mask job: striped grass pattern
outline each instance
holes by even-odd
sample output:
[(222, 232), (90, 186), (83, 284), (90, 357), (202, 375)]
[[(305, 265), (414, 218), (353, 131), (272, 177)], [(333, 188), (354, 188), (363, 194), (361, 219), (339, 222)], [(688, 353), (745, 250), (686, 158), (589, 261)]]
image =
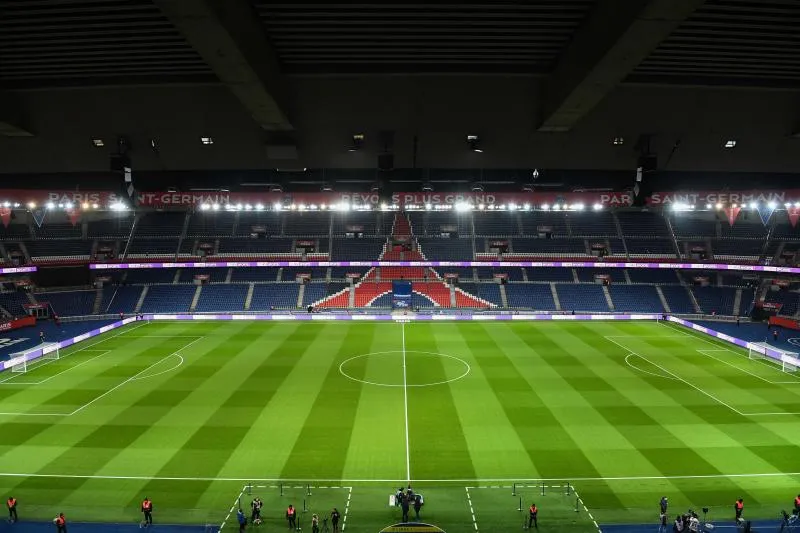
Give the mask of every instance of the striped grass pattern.
[[(747, 359), (745, 352), (668, 324), (626, 322), (528, 323), (201, 323), (167, 322), (133, 327), (89, 345), (64, 350), (63, 357), (20, 374), (0, 374), (0, 492), (17, 496), (22, 511), (44, 519), (61, 509), (88, 520), (135, 520), (143, 495), (156, 501), (157, 516), (176, 522), (220, 524), (242, 489), (263, 493), (275, 521), (289, 496), (298, 504), (308, 489), (316, 505), (346, 507), (353, 498), (347, 530), (377, 531), (400, 517), (387, 504), (388, 495), (409, 481), (426, 496), (426, 516), (457, 530), (500, 531), (523, 522), (515, 487), (524, 492), (523, 512), (534, 497), (555, 499), (552, 487), (569, 481), (598, 522), (654, 521), (659, 497), (668, 495), (673, 509), (708, 507), (728, 520), (734, 499), (744, 497), (748, 516), (774, 517), (799, 491), (800, 379), (766, 362)], [(541, 521), (558, 519), (560, 530), (590, 530), (594, 527), (570, 495), (541, 510)]]

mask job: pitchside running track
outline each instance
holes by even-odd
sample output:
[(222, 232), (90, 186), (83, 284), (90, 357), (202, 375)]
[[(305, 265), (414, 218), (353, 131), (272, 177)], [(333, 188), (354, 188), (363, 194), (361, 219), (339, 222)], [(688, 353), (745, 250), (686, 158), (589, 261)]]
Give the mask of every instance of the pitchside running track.
[[(347, 530), (377, 531), (399, 517), (387, 504), (387, 496), (408, 480), (426, 496), (425, 516), (447, 530), (505, 531), (520, 526), (530, 499), (539, 498), (542, 519), (557, 530), (586, 531), (608, 522), (654, 522), (659, 497), (668, 495), (674, 509), (709, 507), (716, 522), (725, 521), (734, 498), (745, 497), (747, 515), (772, 520), (797, 492), (797, 455), (800, 378), (766, 361), (748, 359), (745, 351), (672, 325), (651, 322), (489, 323), (420, 323), (160, 322), (134, 325), (62, 351), (61, 359), (32, 364), (25, 374), (0, 374), (0, 491), (17, 496), (28, 516), (44, 519), (64, 508), (78, 519), (138, 523), (138, 502), (146, 494), (156, 502), (157, 516), (167, 522), (230, 527), (231, 500), (256, 490), (270, 507), (270, 523), (280, 524), (287, 500), (324, 512), (334, 505), (348, 512)], [(580, 492), (580, 503), (549, 488), (568, 483)]]

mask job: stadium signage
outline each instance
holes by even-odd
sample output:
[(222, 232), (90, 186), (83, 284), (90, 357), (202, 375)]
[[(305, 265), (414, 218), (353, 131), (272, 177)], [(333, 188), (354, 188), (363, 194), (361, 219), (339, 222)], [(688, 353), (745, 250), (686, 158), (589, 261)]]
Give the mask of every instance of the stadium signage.
[(219, 268), (242, 267), (299, 267), (303, 268), (318, 267), (380, 267), (385, 266), (416, 267), (492, 267), (496, 268), (513, 267), (556, 267), (573, 268), (584, 267), (654, 269), (713, 270), (724, 270), (742, 272), (769, 272), (787, 274), (800, 274), (800, 267), (742, 264), (653, 262), (567, 261), (239, 261), (233, 262), (217, 261), (215, 262), (161, 262), (139, 263), (92, 263), (88, 267), (93, 270), (106, 270), (158, 268)]
[(22, 318), (4, 321), (5, 322), (0, 323), (0, 331), (9, 331), (17, 329), (24, 327), (32, 326), (36, 325), (36, 318), (32, 316)]
[(756, 190), (744, 191), (695, 191), (673, 192), (655, 192), (648, 199), (648, 203), (652, 205), (663, 205), (675, 203), (694, 204), (748, 204), (752, 202), (764, 203), (773, 202), (782, 204), (788, 201), (795, 201), (800, 199), (800, 190), (787, 190), (760, 191)]
[[(386, 199), (375, 193), (342, 193), (338, 192), (318, 193), (184, 192), (144, 191), (138, 193), (139, 205), (152, 208), (175, 207), (196, 207), (201, 205), (256, 204), (271, 206), (277, 203), (283, 206), (294, 204), (314, 205), (318, 206), (340, 204), (378, 206), (385, 202), (395, 206), (455, 206), (464, 203), (476, 206), (524, 205), (539, 206), (545, 204), (570, 204), (581, 203), (587, 206), (598, 204), (606, 206), (626, 206), (632, 203), (631, 193), (626, 191), (608, 192), (532, 192), (486, 193), (480, 192), (444, 193), (399, 192)], [(780, 203), (800, 201), (800, 189), (779, 190), (654, 192), (647, 200), (650, 205), (667, 205), (675, 203), (698, 204), (740, 204), (752, 202), (775, 202)], [(0, 191), (0, 201), (10, 201), (19, 203), (23, 206), (33, 203), (40, 206), (48, 203), (59, 204), (89, 204), (104, 207), (126, 199), (122, 194), (111, 191), (86, 191), (6, 189)]]

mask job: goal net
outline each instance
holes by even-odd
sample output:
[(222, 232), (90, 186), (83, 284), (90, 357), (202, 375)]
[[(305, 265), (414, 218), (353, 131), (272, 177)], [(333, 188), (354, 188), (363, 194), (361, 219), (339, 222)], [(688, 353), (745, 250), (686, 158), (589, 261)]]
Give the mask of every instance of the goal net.
[(58, 343), (44, 343), (32, 348), (12, 354), (9, 362), (12, 373), (23, 373), (28, 371), (32, 364), (36, 363), (37, 361), (54, 360), (60, 359), (60, 348)]
[(748, 357), (751, 359), (765, 359), (781, 366), (782, 372), (796, 372), (800, 367), (800, 355), (796, 352), (785, 351), (770, 345), (765, 342), (758, 342), (749, 344), (748, 351)]

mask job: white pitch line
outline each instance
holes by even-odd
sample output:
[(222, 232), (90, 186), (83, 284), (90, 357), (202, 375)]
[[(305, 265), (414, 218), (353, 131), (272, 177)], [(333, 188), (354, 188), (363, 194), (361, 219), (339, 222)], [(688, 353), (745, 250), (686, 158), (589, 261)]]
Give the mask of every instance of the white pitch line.
[(93, 357), (75, 365), (44, 379), (39, 381), (29, 382), (18, 382), (8, 383), (9, 386), (16, 385), (41, 385), (63, 374), (64, 373), (79, 367), (96, 359), (104, 356), (113, 351), (111, 350), (91, 350), (94, 351), (102, 351), (103, 353)]
[(660, 369), (664, 372), (668, 374), (711, 399), (726, 407), (740, 416), (745, 416), (742, 412), (716, 397), (684, 379), (663, 367), (651, 361), (647, 358), (636, 352), (631, 350), (613, 339), (606, 336), (607, 340), (615, 344), (621, 348), (639, 357), (643, 360)]
[[(738, 366), (719, 358), (707, 353), (713, 350), (702, 350), (698, 349), (696, 351), (703, 355), (747, 374), (753, 377), (769, 384), (778, 384), (778, 383), (758, 375)], [(792, 382), (781, 382), (784, 383), (800, 383), (797, 381)], [(731, 351), (729, 350), (717, 350), (720, 351)]]
[(470, 493), (469, 491), (469, 487), (465, 487), (467, 497), (471, 514), (472, 519), (474, 528), (476, 532), (478, 531), (478, 527), (474, 511)]
[(630, 353), (625, 357), (625, 361), (628, 366), (640, 372), (656, 377), (663, 379), (667, 379), (674, 380), (674, 378), (670, 376), (660, 375), (640, 368), (635, 365), (628, 360), (632, 356), (640, 357), (634, 353)]
[(352, 487), (344, 487), (348, 489), (348, 495), (345, 510), (343, 517), (342, 527), (341, 529), (342, 533), (345, 531), (346, 525), (349, 509), (351, 503), (352, 491)]
[[(0, 477), (24, 478), (120, 480), (137, 481), (164, 481), (211, 482), (215, 481), (226, 482), (305, 482), (312, 481), (316, 483), (396, 483), (404, 481), (396, 478), (372, 479), (316, 479), (256, 478), (210, 477), (155, 476), (99, 475), (25, 473), (0, 472)], [(800, 472), (772, 472), (768, 473), (707, 474), (660, 476), (624, 476), (602, 477), (571, 477), (571, 481), (580, 482), (639, 481), (689, 480), (700, 479), (770, 478), (775, 477), (789, 477), (800, 476)], [(439, 479), (412, 479), (411, 483), (457, 483), (516, 482), (520, 483), (549, 482), (558, 482), (563, 481), (563, 477), (557, 478), (532, 478), (528, 479), (512, 478), (483, 479), (469, 478)], [(348, 487), (330, 487), (334, 488), (350, 488)], [(489, 488), (487, 487), (471, 487), (475, 488)]]
[(220, 526), (219, 531), (222, 531), (230, 517), (236, 509), (237, 505), (240, 501), (242, 496), (247, 488), (246, 484), (242, 489), (238, 496), (234, 501), (228, 513)]
[[(76, 353), (86, 350), (91, 347), (132, 331), (146, 325), (146, 323), (142, 323), (131, 328), (121, 328), (122, 330), (115, 334), (104, 338), (80, 348), (71, 351), (63, 357), (65, 358), (73, 355)], [(50, 359), (43, 363), (36, 366), (35, 370), (45, 366), (53, 362), (61, 360), (62, 358), (58, 359)], [(22, 374), (14, 374), (7, 379), (0, 381), (0, 384), (4, 383)], [(70, 346), (76, 346), (74, 344)]]
[(151, 368), (159, 364), (166, 359), (175, 355), (179, 355), (179, 352), (186, 349), (203, 338), (202, 336), (181, 348), (177, 351), (170, 354), (160, 359), (134, 375), (103, 393), (82, 406), (79, 407), (68, 415), (66, 416), (71, 416), (76, 414), (111, 393), (130, 382), (135, 380), (142, 374)]
[(579, 495), (577, 491), (573, 488), (573, 492), (578, 501), (582, 506), (585, 511), (593, 523), (598, 532), (598, 533), (602, 533), (602, 531), (596, 520), (595, 520), (585, 503)]
[(407, 379), (406, 356), (405, 329), (405, 323), (401, 321), (402, 345), (403, 380), (404, 402), (405, 432), (405, 439), (407, 471), (407, 477), (409, 482), (411, 480), (410, 459), (409, 425), (408, 406), (408, 392)]
[[(658, 322), (665, 327), (682, 335), (715, 347), (719, 350), (723, 350), (731, 352), (738, 355), (744, 356), (732, 348), (720, 347), (720, 343), (725, 342), (717, 339), (717, 342), (705, 338), (698, 332), (691, 330), (693, 332), (683, 331), (676, 328), (682, 328), (682, 326), (674, 326), (671, 324), (666, 324), (660, 321)], [(779, 371), (777, 367), (777, 362), (772, 362), (771, 360), (757, 359), (755, 361), (765, 365), (775, 371)], [(796, 378), (798, 381), (788, 382), (781, 382), (781, 384), (794, 383), (800, 383), (800, 378)], [(740, 349), (745, 349), (737, 345), (736, 347)]]

